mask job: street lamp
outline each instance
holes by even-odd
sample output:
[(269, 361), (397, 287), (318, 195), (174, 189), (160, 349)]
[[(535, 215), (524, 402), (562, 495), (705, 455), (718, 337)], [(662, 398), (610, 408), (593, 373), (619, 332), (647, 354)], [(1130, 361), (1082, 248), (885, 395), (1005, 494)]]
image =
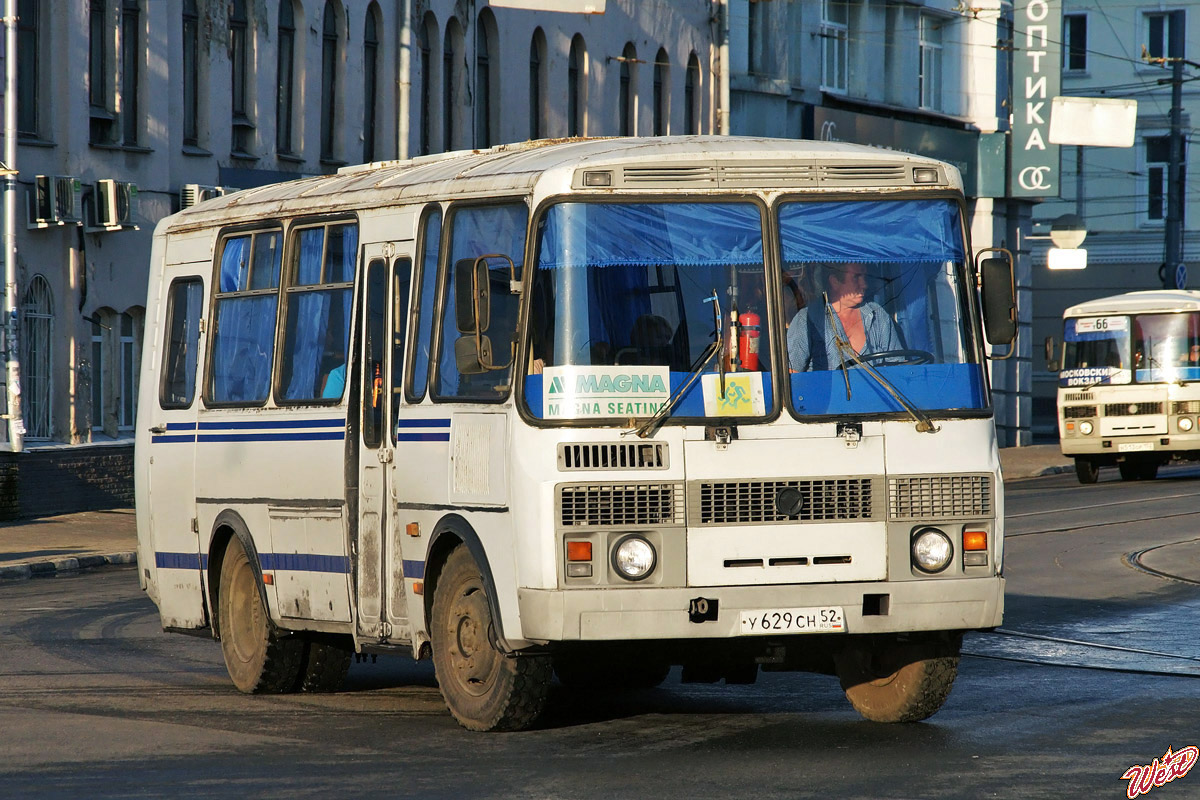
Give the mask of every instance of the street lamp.
[(1055, 219), (1051, 224), (1050, 237), (1055, 246), (1047, 250), (1047, 265), (1050, 270), (1085, 269), (1087, 262), (1087, 251), (1079, 247), (1087, 236), (1087, 229), (1082, 219), (1074, 214), (1064, 214)]

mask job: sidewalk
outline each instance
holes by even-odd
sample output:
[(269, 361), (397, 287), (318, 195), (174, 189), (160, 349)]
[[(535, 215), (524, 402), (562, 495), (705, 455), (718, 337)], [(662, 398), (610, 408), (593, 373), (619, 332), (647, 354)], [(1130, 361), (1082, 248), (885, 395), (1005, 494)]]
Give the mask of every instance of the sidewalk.
[[(0, 580), (52, 575), (58, 572), (115, 564), (132, 564), (136, 562), (136, 521), (132, 508), (115, 510), (83, 512), (43, 518), (0, 523)], [(1006, 481), (1071, 470), (1071, 460), (1062, 456), (1057, 445), (1038, 445), (1022, 448), (1001, 449), (1001, 460)]]

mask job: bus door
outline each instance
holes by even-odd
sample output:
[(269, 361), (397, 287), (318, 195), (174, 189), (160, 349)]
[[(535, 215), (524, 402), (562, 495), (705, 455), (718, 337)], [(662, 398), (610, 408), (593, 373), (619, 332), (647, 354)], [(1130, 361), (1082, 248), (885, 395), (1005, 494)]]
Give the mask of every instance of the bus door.
[(147, 471), (149, 526), (152, 533), (153, 557), (159, 585), (171, 589), (160, 594), (159, 605), (165, 627), (194, 628), (203, 627), (205, 619), (202, 573), (204, 567), (197, 528), (195, 496), (195, 464), (197, 433), (198, 373), (205, 338), (201, 335), (207, 296), (203, 275), (211, 274), (211, 261), (167, 266), (162, 284), (165, 289), (164, 301), (157, 304), (153, 330), (157, 338), (157, 348), (147, 348), (148, 358), (160, 359), (161, 371), (152, 403), (145, 402), (138, 423), (148, 427), (150, 456), (140, 462)]
[(365, 268), (360, 313), (361, 325), (360, 396), (358, 517), (356, 551), (357, 630), (360, 636), (382, 639), (408, 637), (407, 611), (400, 548), (402, 532), (395, 530), (394, 503), (389, 500), (397, 488), (389, 485), (389, 466), (395, 457), (387, 422), (394, 418), (393, 373), (401, 374), (411, 261), (407, 256), (396, 256), (393, 243), (366, 245), (364, 253)]

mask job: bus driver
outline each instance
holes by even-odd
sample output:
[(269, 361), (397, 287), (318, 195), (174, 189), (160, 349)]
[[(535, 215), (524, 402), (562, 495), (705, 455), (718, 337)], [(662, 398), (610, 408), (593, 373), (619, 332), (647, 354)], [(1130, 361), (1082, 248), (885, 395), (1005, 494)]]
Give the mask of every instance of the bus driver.
[[(828, 307), (824, 305), (825, 299), (820, 297), (796, 313), (787, 329), (787, 344), (791, 371), (838, 369), (845, 362), (852, 366), (854, 358), (848, 353), (839, 353), (838, 337), (859, 355), (898, 350), (903, 348), (890, 315), (877, 303), (866, 300), (868, 278), (865, 265), (859, 263), (848, 263), (840, 267), (834, 266), (825, 269)], [(827, 329), (831, 318), (837, 322), (837, 336)], [(824, 343), (813, 353), (812, 342)]]

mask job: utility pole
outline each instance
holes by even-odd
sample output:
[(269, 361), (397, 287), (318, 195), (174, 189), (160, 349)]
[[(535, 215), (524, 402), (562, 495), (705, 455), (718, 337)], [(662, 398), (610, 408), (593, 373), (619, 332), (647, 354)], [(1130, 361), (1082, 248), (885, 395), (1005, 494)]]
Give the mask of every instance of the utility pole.
[(17, 19), (16, 0), (4, 0), (5, 47), (4, 51), (5, 69), (4, 89), (3, 210), (4, 304), (3, 321), (6, 363), (6, 383), (8, 407), (7, 423), (10, 448), (14, 452), (22, 452), (25, 429), (22, 412), (18, 338), (18, 297), (16, 251), (16, 155)]
[(1170, 123), (1167, 214), (1165, 225), (1164, 266), (1162, 274), (1163, 287), (1167, 289), (1185, 288), (1187, 281), (1186, 266), (1183, 259), (1184, 187), (1185, 173), (1182, 122), (1182, 89), (1184, 58), (1184, 11), (1171, 11), (1170, 16), (1169, 46), (1167, 55), (1172, 67), (1172, 99), (1170, 111)]

